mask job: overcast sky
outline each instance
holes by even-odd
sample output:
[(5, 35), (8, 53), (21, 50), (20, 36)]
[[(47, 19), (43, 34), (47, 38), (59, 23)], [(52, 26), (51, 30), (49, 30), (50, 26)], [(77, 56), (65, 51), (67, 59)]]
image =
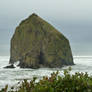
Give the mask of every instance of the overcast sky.
[(21, 21), (22, 20), (26, 18), (31, 14), (35, 12), (36, 13), (41, 17), (43, 18), (50, 23), (55, 27), (69, 39), (74, 56), (75, 55), (81, 55), (79, 54), (86, 55), (92, 55), (92, 0), (0, 0), (0, 55), (9, 55), (10, 44), (10, 40), (14, 32), (16, 27)]

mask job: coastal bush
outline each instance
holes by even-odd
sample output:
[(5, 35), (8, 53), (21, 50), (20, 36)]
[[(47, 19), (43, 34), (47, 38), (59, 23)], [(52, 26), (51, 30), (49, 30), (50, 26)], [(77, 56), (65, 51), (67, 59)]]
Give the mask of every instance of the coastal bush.
[(15, 88), (16, 87), (11, 87), (10, 91), (6, 91), (8, 90), (8, 85), (5, 86), (5, 88), (3, 88), (0, 92), (92, 92), (92, 78), (90, 75), (89, 77), (87, 73), (77, 72), (74, 74), (70, 74), (71, 68), (70, 66), (69, 69), (65, 69), (63, 74), (61, 76), (59, 72), (59, 71), (52, 73), (50, 77), (45, 76), (40, 80), (38, 81), (40, 82), (36, 82), (37, 78), (35, 77), (29, 82), (26, 80), (25, 80), (21, 83), (17, 83), (20, 85), (18, 86)]

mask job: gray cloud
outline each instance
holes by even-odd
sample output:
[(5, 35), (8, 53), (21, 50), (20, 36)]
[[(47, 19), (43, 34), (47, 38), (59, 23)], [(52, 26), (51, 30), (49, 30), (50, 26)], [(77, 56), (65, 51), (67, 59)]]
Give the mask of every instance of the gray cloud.
[[(4, 45), (8, 44), (8, 46), (7, 48), (9, 52), (9, 48), (10, 40), (13, 34), (16, 27), (19, 23), (19, 22), (27, 17), (34, 12), (36, 13), (43, 18), (49, 22), (53, 25), (69, 39), (72, 47), (73, 51), (74, 54), (79, 53), (81, 52), (81, 48), (84, 53), (90, 53), (92, 50), (91, 48), (92, 44), (91, 45), (92, 41), (92, 21), (92, 0), (0, 0), (0, 40), (0, 44), (4, 44)], [(1, 46), (0, 49), (3, 49)], [(4, 50), (0, 50), (1, 52)], [(89, 50), (87, 49), (90, 48)], [(84, 45), (85, 43), (85, 47)]]

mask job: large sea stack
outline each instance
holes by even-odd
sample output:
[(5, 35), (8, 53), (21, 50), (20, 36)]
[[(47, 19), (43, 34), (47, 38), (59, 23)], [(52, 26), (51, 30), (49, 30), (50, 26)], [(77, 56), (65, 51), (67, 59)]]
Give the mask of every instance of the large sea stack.
[(73, 65), (73, 59), (71, 49), (69, 44), (69, 40), (62, 34), (58, 31), (51, 25), (37, 15), (35, 14), (33, 14), (26, 19), (22, 21), (16, 29), (14, 34), (11, 40), (10, 58), (10, 64), (14, 64), (15, 62), (20, 61), (19, 66), (22, 68), (37, 68), (44, 67), (55, 68), (59, 68), (65, 65)]

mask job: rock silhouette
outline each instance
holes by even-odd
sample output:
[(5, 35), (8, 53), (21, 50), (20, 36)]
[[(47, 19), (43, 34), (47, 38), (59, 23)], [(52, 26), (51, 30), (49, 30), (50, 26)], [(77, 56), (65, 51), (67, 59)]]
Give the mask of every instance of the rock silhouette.
[(10, 58), (10, 62), (8, 63), (12, 64), (16, 62), (16, 61), (20, 61), (19, 66), (22, 68), (38, 68), (42, 67), (57, 68), (55, 67), (59, 68), (65, 65), (73, 65), (73, 59), (71, 50), (68, 39), (62, 34), (58, 31), (50, 24), (48, 23), (37, 15), (35, 14), (33, 14), (26, 19), (22, 21), (16, 29), (14, 34), (11, 40)]

